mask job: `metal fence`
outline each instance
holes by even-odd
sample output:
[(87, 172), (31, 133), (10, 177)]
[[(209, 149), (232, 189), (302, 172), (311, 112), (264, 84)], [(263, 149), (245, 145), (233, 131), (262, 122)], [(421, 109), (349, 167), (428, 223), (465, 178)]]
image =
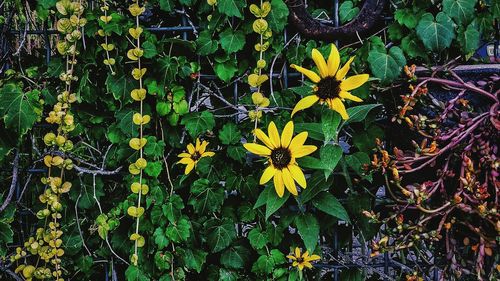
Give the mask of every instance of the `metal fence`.
[[(395, 280), (418, 269), (426, 281), (430, 280), (437, 281), (440, 277), (440, 271), (438, 267), (426, 265), (425, 268), (420, 267), (421, 263), (417, 257), (411, 261), (403, 263), (397, 257), (398, 253), (385, 253), (377, 257), (369, 258), (367, 253), (361, 248), (367, 248), (366, 242), (360, 242), (354, 237), (348, 248), (339, 246), (339, 233), (337, 229), (332, 234), (333, 240), (328, 243), (323, 243), (321, 246), (331, 252), (330, 262), (314, 264), (322, 271), (321, 275), (328, 280), (342, 280), (341, 275), (342, 271), (356, 269), (365, 271), (369, 275), (378, 276), (379, 280)], [(51, 60), (52, 47), (50, 43), (50, 36), (57, 34), (57, 30), (49, 29), (45, 23), (42, 29), (32, 30), (12, 30), (5, 26), (3, 28), (4, 35), (21, 38), (30, 35), (42, 36), (44, 40), (45, 60), (48, 65)], [(187, 18), (184, 14), (180, 14), (181, 25), (175, 26), (149, 27), (144, 29), (157, 34), (176, 34), (187, 40), (195, 38), (193, 34), (198, 27), (189, 24)], [(15, 200), (21, 199), (33, 175), (45, 173), (45, 169), (34, 166), (19, 170), (19, 178), (23, 178), (25, 185), (18, 180), (15, 191)], [(269, 73), (273, 78), (281, 81), (284, 88), (289, 86), (291, 78), (300, 78), (299, 73), (289, 71), (288, 65), (284, 61), (281, 73)], [(333, 0), (332, 22), (335, 26), (339, 26), (339, 0)], [(11, 47), (9, 43), (14, 42), (9, 40), (0, 40), (4, 57), (9, 54)], [(19, 225), (26, 224), (32, 214), (28, 211), (20, 212)], [(233, 97), (236, 104), (238, 98), (238, 88), (239, 82), (235, 80), (232, 84)], [(213, 80), (217, 79), (216, 75), (200, 73), (200, 79)], [(289, 41), (291, 29), (284, 29), (284, 42)], [(381, 20), (387, 23), (392, 20), (392, 16), (382, 16)], [(30, 151), (31, 164), (36, 161)], [(25, 235), (21, 230), (20, 236), (23, 240)], [(105, 263), (104, 270), (108, 272), (108, 265)], [(108, 273), (103, 279), (108, 280)], [(4, 65), (4, 70), (10, 66)], [(335, 43), (340, 47), (339, 42)], [(93, 6), (93, 1), (89, 1)], [(0, 13), (4, 12), (0, 8)], [(36, 125), (40, 127), (45, 125)], [(0, 32), (2, 27), (0, 24)], [(4, 71), (0, 70), (0, 74)]]

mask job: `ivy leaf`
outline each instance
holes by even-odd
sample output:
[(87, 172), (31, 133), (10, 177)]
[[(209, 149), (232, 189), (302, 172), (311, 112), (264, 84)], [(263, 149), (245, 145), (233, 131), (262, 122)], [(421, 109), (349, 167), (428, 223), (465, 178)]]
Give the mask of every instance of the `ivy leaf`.
[(236, 64), (236, 60), (229, 60), (227, 61), (221, 62), (217, 62), (216, 61), (214, 70), (218, 77), (225, 82), (227, 82), (231, 80), (234, 76), (238, 69)]
[(160, 8), (160, 9), (164, 11), (169, 12), (173, 11), (174, 7), (174, 1), (172, 0), (159, 0)]
[(412, 29), (416, 27), (418, 22), (418, 18), (419, 14), (416, 14), (414, 10), (412, 9), (407, 8), (405, 9), (399, 9), (395, 11), (394, 17), (397, 22), (401, 25), (403, 25), (407, 27), (408, 28)]
[(234, 31), (233, 33), (233, 29), (227, 28), (226, 30), (221, 33), (220, 34), (220, 39), (221, 47), (229, 54), (236, 52), (244, 48), (245, 42), (245, 36), (243, 32), (241, 31)]
[[(347, 165), (356, 172), (357, 175), (362, 176), (365, 170), (364, 169), (364, 165), (370, 163), (370, 158), (367, 153), (361, 152), (355, 152), (354, 154), (348, 155), (345, 158)], [(371, 175), (368, 177), (371, 178)]]
[(345, 1), (340, 5), (339, 10), (339, 15), (341, 23), (345, 23), (352, 20), (359, 12), (360, 11), (359, 7), (354, 7), (354, 5), (352, 1)]
[(153, 235), (155, 244), (157, 245), (159, 250), (160, 250), (164, 248), (169, 244), (169, 240), (168, 240), (164, 231), (161, 227), (159, 227), (154, 231)]
[(387, 53), (379, 48), (373, 49), (369, 52), (368, 61), (372, 74), (386, 84), (390, 82), (399, 76), (404, 65), (406, 65), (406, 60), (402, 51), (399, 47), (395, 46), (391, 48), (388, 53)]
[(143, 56), (146, 58), (151, 58), (157, 55), (158, 52), (157, 51), (155, 44), (149, 41), (147, 41), (142, 44), (142, 49), (143, 47), (144, 52)]
[(38, 113), (42, 112), (39, 102), (40, 91), (36, 90), (25, 92), (17, 85), (10, 83), (3, 86), (0, 90), (0, 113), (5, 122), (6, 127), (13, 129), (21, 135), (25, 134), (28, 130), (32, 128), (38, 117)]
[(449, 16), (442, 12), (437, 14), (435, 19), (431, 13), (427, 13), (422, 16), (416, 28), (417, 35), (424, 44), (427, 49), (435, 52), (440, 51), (450, 46), (452, 41), (455, 37), (454, 26), (453, 22)]
[(192, 269), (199, 273), (200, 273), (206, 260), (207, 252), (197, 249), (179, 249), (179, 255), (186, 266), (187, 268)]
[(295, 223), (306, 248), (310, 253), (313, 252), (316, 247), (319, 237), (320, 226), (315, 216), (312, 214), (306, 213), (308, 214), (301, 214), (295, 218)]
[(212, 253), (218, 252), (224, 249), (230, 245), (236, 238), (236, 231), (234, 223), (229, 219), (225, 218), (220, 221), (213, 219), (210, 220), (206, 223), (205, 228), (208, 232), (207, 239), (208, 245)]
[(154, 178), (157, 178), (160, 174), (163, 168), (163, 166), (162, 162), (158, 161), (153, 161), (155, 162), (148, 162), (148, 163), (144, 171), (145, 171), (146, 174)]
[(350, 220), (346, 210), (337, 199), (337, 198), (328, 192), (322, 192), (312, 200), (312, 204), (318, 209), (332, 216), (348, 222), (350, 223)]
[(215, 53), (217, 51), (218, 47), (218, 43), (216, 40), (212, 40), (211, 32), (206, 30), (200, 33), (198, 38), (196, 39), (197, 53), (200, 55), (204, 56)]
[(289, 11), (287, 6), (284, 2), (283, 0), (272, 0), (271, 3), (271, 10), (266, 18), (268, 22), (270, 28), (275, 32), (279, 32), (283, 31), (283, 30), (287, 24), (287, 18), (289, 14)]
[(185, 115), (181, 121), (181, 124), (185, 126), (187, 131), (193, 139), (196, 139), (200, 134), (213, 129), (215, 125), (215, 122), (213, 114), (207, 111), (200, 112), (196, 112)]
[(149, 281), (150, 279), (141, 269), (135, 266), (131, 265), (129, 265), (129, 266), (125, 272), (125, 276), (127, 280), (128, 281)]
[(423, 45), (418, 39), (415, 33), (411, 33), (411, 34), (404, 37), (401, 42), (401, 47), (406, 54), (411, 58), (416, 58), (420, 57), (421, 58), (426, 59), (428, 55), (427, 54)]
[(213, 212), (219, 210), (224, 200), (224, 191), (221, 187), (217, 186), (210, 186), (209, 179), (198, 179), (192, 184), (191, 189), (192, 196), (187, 204), (192, 205), (196, 213), (200, 213), (201, 214)]
[(217, 4), (217, 7), (219, 12), (228, 16), (234, 16), (243, 19), (242, 9), (247, 6), (246, 5), (246, 1), (242, 0), (219, 0)]
[(257, 250), (262, 249), (268, 242), (268, 238), (265, 232), (263, 232), (259, 229), (257, 228), (253, 228), (248, 234), (248, 238), (253, 248)]
[(469, 20), (474, 14), (475, 10), (474, 8), (476, 4), (477, 0), (443, 0), (443, 11), (453, 19), (457, 24), (461, 25)]
[(242, 136), (241, 133), (237, 127), (234, 123), (226, 123), (219, 132), (219, 138), (223, 144), (227, 145), (231, 144), (235, 144), (240, 142)]
[(250, 250), (243, 246), (237, 245), (238, 246), (234, 246), (230, 247), (223, 252), (220, 259), (221, 264), (228, 268), (237, 269), (244, 268), (245, 266), (248, 262), (251, 255)]
[(107, 87), (107, 91), (112, 93), (114, 98), (119, 101), (123, 104), (130, 103), (131, 99), (129, 96), (132, 89), (134, 89), (134, 83), (129, 79), (127, 75), (122, 72), (117, 72), (114, 76), (109, 72), (105, 83)]
[(175, 224), (173, 223), (169, 224), (165, 231), (165, 235), (173, 242), (175, 243), (179, 243), (188, 239), (190, 235), (190, 228), (191, 228), (190, 224), (188, 220), (184, 218), (180, 218)]
[(459, 29), (458, 38), (458, 40), (461, 46), (463, 54), (464, 53), (468, 57), (474, 53), (477, 49), (479, 45), (480, 41), (480, 34), (476, 24), (475, 23), (470, 23), (464, 31), (463, 28)]

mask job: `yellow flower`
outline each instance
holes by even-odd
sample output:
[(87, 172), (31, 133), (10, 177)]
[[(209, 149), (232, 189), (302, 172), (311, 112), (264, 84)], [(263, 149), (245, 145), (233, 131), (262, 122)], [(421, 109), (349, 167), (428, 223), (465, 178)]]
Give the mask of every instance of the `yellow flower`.
[(313, 145), (304, 145), (308, 135), (308, 132), (302, 132), (293, 138), (294, 125), (292, 121), (287, 123), (280, 137), (275, 123), (271, 121), (268, 128), (268, 136), (261, 130), (257, 128), (254, 132), (257, 138), (265, 144), (247, 143), (243, 146), (249, 151), (258, 155), (267, 157), (269, 161), (269, 165), (264, 171), (260, 179), (260, 184), (263, 185), (273, 178), (275, 190), (279, 197), (283, 196), (285, 187), (291, 193), (296, 196), (298, 195), (297, 189), (295, 183), (296, 181), (303, 189), (307, 186), (305, 177), (301, 169), (296, 163), (296, 159), (310, 154), (316, 151), (317, 147)]
[(346, 75), (354, 58), (352, 56), (345, 65), (340, 68), (340, 55), (335, 45), (331, 43), (331, 52), (326, 62), (323, 57), (317, 49), (312, 49), (312, 57), (318, 69), (319, 75), (315, 72), (293, 64), (290, 66), (309, 78), (315, 84), (314, 89), (315, 94), (304, 97), (298, 102), (292, 112), (292, 116), (298, 111), (308, 108), (319, 101), (321, 104), (325, 103), (333, 110), (339, 113), (344, 120), (349, 118), (343, 102), (346, 98), (347, 99), (357, 102), (363, 101), (359, 97), (352, 95), (349, 91), (357, 88), (364, 84), (369, 78), (369, 74), (362, 74), (356, 75), (346, 78)]
[(298, 267), (299, 270), (303, 270), (304, 267), (311, 268), (313, 267), (311, 263), (311, 261), (313, 261), (320, 260), (320, 256), (314, 254), (310, 256), (308, 251), (304, 252), (301, 256), (301, 249), (297, 247), (296, 246), (294, 255), (287, 255), (287, 258), (291, 259), (293, 261), (292, 266), (297, 267)]
[(177, 156), (181, 158), (177, 163), (184, 164), (186, 165), (185, 170), (185, 175), (189, 174), (193, 169), (201, 158), (206, 157), (212, 157), (216, 153), (207, 151), (206, 150), (208, 143), (205, 139), (202, 143), (197, 137), (196, 142), (196, 147), (191, 143), (188, 144), (187, 147), (188, 152), (181, 153)]

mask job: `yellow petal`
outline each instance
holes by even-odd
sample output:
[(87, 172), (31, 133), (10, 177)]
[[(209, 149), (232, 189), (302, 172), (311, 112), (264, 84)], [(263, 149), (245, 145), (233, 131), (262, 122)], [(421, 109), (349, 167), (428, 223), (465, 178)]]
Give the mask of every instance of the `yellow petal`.
[(215, 152), (205, 152), (201, 154), (201, 157), (213, 157), (215, 154)]
[(302, 258), (306, 259), (309, 255), (309, 252), (306, 250), (302, 256)]
[(177, 163), (182, 164), (186, 164), (186, 165), (191, 163), (195, 163), (194, 162), (189, 156), (189, 158), (187, 157), (185, 158), (180, 159)]
[(308, 132), (306, 131), (304, 131), (295, 136), (292, 140), (289, 146), (289, 148), (293, 155), (293, 152), (303, 146), (308, 136)]
[(339, 97), (343, 99), (348, 99), (357, 102), (361, 102), (364, 101), (360, 98), (351, 94), (351, 93), (346, 91), (342, 91), (339, 93)]
[(199, 138), (197, 138), (195, 144), (195, 150), (199, 152), (200, 152), (200, 146), (201, 144)]
[(368, 81), (370, 75), (366, 74), (358, 74), (360, 75), (355, 75), (348, 78), (342, 81), (340, 85), (341, 90), (345, 91), (349, 91), (357, 88), (364, 84), (364, 83)]
[(346, 110), (344, 105), (340, 99), (339, 98), (329, 99), (331, 109), (339, 113), (344, 120), (348, 119), (349, 117)]
[(355, 57), (353, 55), (348, 61), (336, 74), (336, 79), (340, 81), (340, 80), (344, 79), (344, 78), (348, 72), (350, 68), (350, 64), (351, 64)]
[(293, 137), (294, 125), (292, 121), (289, 121), (285, 126), (281, 136), (281, 143), (282, 147), (288, 147)]
[(186, 157), (190, 158), (191, 156), (191, 154), (187, 153), (181, 153), (177, 155), (179, 156), (177, 157), (185, 158)]
[(304, 263), (299, 263), (298, 266), (299, 270), (301, 270), (302, 271), (304, 267)]
[(303, 261), (304, 266), (310, 269), (311, 268), (313, 267), (311, 263), (307, 261), (305, 261), (304, 263)]
[(287, 168), (282, 169), (282, 173), (283, 181), (288, 191), (295, 196), (299, 195), (298, 194), (294, 179), (293, 178), (290, 172)]
[(255, 129), (254, 132), (257, 138), (261, 141), (268, 147), (272, 149), (272, 148), (276, 148), (275, 147), (267, 135), (260, 129)]
[(281, 145), (280, 137), (276, 126), (274, 122), (272, 121), (271, 121), (268, 128), (268, 134), (272, 144), (273, 144), (274, 147), (280, 147)]
[(301, 252), (300, 248), (296, 247), (295, 250), (295, 256), (297, 257), (301, 257)]
[(306, 180), (304, 175), (302, 171), (299, 166), (298, 166), (294, 164), (293, 165), (289, 165), (288, 168), (293, 178), (299, 185), (300, 186), (305, 189), (307, 186)]
[(296, 267), (300, 264), (296, 261), (294, 261), (292, 264), (292, 266)]
[(265, 146), (253, 143), (246, 143), (242, 145), (246, 148), (244, 149), (246, 149), (252, 153), (263, 156), (267, 156), (271, 154), (271, 150)]
[(280, 198), (283, 197), (284, 193), (284, 185), (282, 176), (282, 172), (280, 170), (276, 170), (275, 173), (274, 178), (273, 176), (275, 190), (277, 194)]
[(290, 259), (295, 261), (296, 259), (296, 257), (292, 255), (288, 255), (286, 256), (289, 260)]
[(293, 63), (290, 67), (305, 75), (307, 77), (314, 83), (318, 83), (321, 79), (319, 75), (312, 71), (294, 64)]
[(300, 158), (308, 155), (312, 153), (317, 150), (317, 147), (313, 145), (304, 145), (292, 151), (292, 157), (296, 158)]
[(329, 73), (327, 65), (324, 58), (320, 52), (316, 49), (313, 49), (312, 52), (312, 58), (318, 68), (321, 78), (323, 78), (327, 77)]
[(195, 164), (194, 160), (193, 162), (186, 165), (185, 170), (185, 175), (188, 175), (193, 169), (195, 165)]
[(209, 143), (210, 142), (204, 141), (203, 141), (200, 146), (198, 151), (201, 155), (202, 154), (205, 152), (206, 148)]
[(329, 76), (334, 77), (336, 73), (339, 68), (340, 62), (340, 56), (337, 48), (335, 44), (332, 43), (331, 46), (331, 50), (328, 59), (327, 64), (328, 68), (328, 72)]
[(259, 184), (262, 185), (266, 184), (275, 174), (276, 170), (273, 166), (269, 165), (264, 171), (260, 179)]
[(319, 99), (319, 97), (315, 95), (310, 95), (301, 99), (295, 106), (292, 112), (291, 117), (293, 117), (296, 112), (310, 107), (316, 103)]
[(313, 254), (313, 256), (312, 254), (309, 258), (309, 262), (310, 261), (320, 260), (320, 256), (318, 255)]
[(195, 154), (196, 151), (194, 145), (191, 143), (190, 142), (187, 146), (188, 153), (192, 155)]

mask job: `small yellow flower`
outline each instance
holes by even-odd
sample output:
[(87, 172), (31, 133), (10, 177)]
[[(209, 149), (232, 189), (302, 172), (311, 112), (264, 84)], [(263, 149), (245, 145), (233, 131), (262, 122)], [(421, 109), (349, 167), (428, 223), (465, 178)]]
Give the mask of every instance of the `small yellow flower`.
[(187, 147), (188, 152), (181, 153), (177, 156), (181, 158), (177, 163), (184, 164), (186, 165), (185, 170), (185, 175), (189, 174), (193, 169), (201, 158), (206, 157), (212, 157), (216, 153), (207, 151), (206, 150), (208, 143), (205, 139), (202, 143), (197, 137), (196, 142), (196, 146), (191, 143), (188, 144)]
[(304, 267), (311, 268), (313, 267), (311, 263), (311, 261), (313, 261), (320, 260), (320, 256), (314, 254), (310, 256), (308, 251), (305, 251), (302, 255), (301, 253), (301, 249), (297, 247), (296, 246), (294, 253), (294, 255), (287, 255), (287, 258), (292, 260), (293, 261), (292, 266), (297, 267), (298, 267), (299, 271), (304, 269)]
[(290, 66), (309, 78), (315, 84), (314, 89), (314, 94), (302, 98), (296, 105), (292, 112), (292, 116), (298, 111), (308, 108), (319, 101), (321, 104), (325, 103), (333, 110), (339, 113), (344, 120), (349, 118), (343, 102), (346, 98), (356, 102), (363, 102), (360, 98), (351, 94), (349, 91), (356, 89), (365, 83), (369, 78), (369, 74), (361, 74), (352, 76), (346, 79), (346, 75), (354, 58), (352, 56), (345, 65), (340, 68), (340, 55), (335, 45), (331, 43), (331, 52), (326, 62), (323, 57), (317, 49), (312, 49), (312, 57), (318, 69), (319, 75), (315, 72), (293, 64)]
[(140, 15), (145, 11), (145, 7), (141, 7), (137, 4), (135, 3), (129, 6), (129, 11), (131, 14), (131, 15), (135, 17)]
[(256, 106), (264, 108), (269, 106), (270, 102), (270, 100), (264, 96), (263, 95), (262, 93), (258, 92), (254, 92), (251, 97), (252, 99), (252, 101)]
[(273, 178), (275, 190), (279, 197), (283, 196), (285, 187), (291, 193), (296, 196), (298, 195), (297, 189), (295, 183), (296, 181), (304, 190), (307, 185), (305, 177), (301, 169), (296, 163), (296, 159), (310, 154), (317, 150), (317, 147), (313, 145), (304, 145), (308, 135), (308, 132), (302, 132), (293, 138), (294, 125), (291, 120), (287, 123), (280, 137), (275, 123), (271, 121), (268, 128), (268, 136), (261, 130), (257, 128), (254, 132), (257, 138), (265, 144), (263, 145), (252, 143), (245, 143), (243, 146), (250, 152), (258, 155), (268, 157), (269, 166), (264, 171), (260, 179), (260, 184), (263, 185)]

